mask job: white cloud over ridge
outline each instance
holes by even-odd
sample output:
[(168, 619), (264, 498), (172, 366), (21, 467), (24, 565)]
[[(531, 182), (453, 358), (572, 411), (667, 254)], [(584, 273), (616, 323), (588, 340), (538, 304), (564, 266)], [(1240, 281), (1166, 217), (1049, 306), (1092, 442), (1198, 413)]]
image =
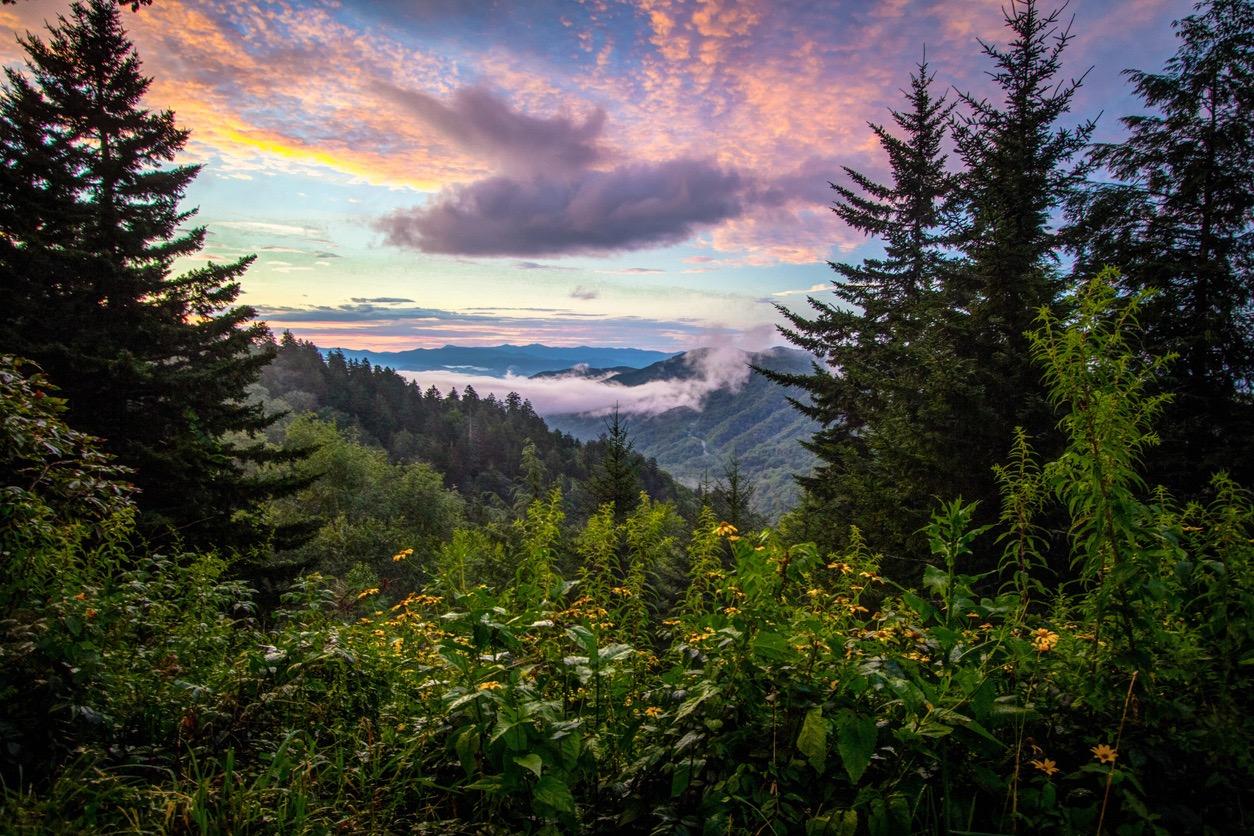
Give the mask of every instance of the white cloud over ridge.
[(724, 388), (738, 391), (749, 379), (748, 353), (730, 345), (688, 352), (689, 376), (651, 381), (634, 386), (628, 386), (598, 378), (572, 376), (539, 378), (508, 376), (503, 378), (466, 374), (450, 371), (399, 371), (402, 376), (416, 381), (423, 387), (434, 385), (445, 394), (454, 386), (460, 391), (471, 385), (481, 398), (491, 393), (501, 400), (512, 391), (530, 402), (540, 416), (575, 413), (600, 416), (610, 413), (616, 406), (625, 415), (655, 415), (675, 409), (701, 410), (707, 397), (715, 391)]

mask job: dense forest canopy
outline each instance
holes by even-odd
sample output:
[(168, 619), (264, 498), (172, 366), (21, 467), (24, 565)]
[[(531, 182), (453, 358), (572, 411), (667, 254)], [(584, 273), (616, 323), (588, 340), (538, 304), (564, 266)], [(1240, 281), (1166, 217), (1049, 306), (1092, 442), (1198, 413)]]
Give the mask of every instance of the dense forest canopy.
[(1254, 8), (1248, 0), (1206, 0), (1176, 26), (1178, 51), (1160, 73), (1128, 73), (1144, 112), (1126, 116), (1123, 141), (1092, 145), (1093, 124), (1068, 115), (1078, 84), (1063, 70), (1073, 35), (1063, 11), (1028, 0), (1004, 8), (1004, 42), (977, 43), (998, 94), (945, 93), (927, 61), (906, 81), (905, 103), (869, 133), (889, 160), (887, 183), (850, 168), (832, 207), (843, 222), (883, 244), (883, 257), (833, 265), (832, 294), (812, 297), (813, 317), (786, 312), (784, 335), (819, 359), (807, 368), (759, 372), (800, 390), (794, 405), (818, 425), (800, 507), (766, 528), (734, 459), (707, 490), (688, 491), (635, 451), (628, 420), (616, 412), (594, 443), (551, 431), (523, 399), (420, 387), (394, 372), (283, 334), (277, 342), (237, 299), (250, 257), (175, 274), (174, 261), (205, 243), (181, 197), (200, 170), (179, 162), (189, 134), (144, 103), (149, 88), (115, 2), (90, 0), (20, 43), (28, 59), (0, 88), (0, 272), (7, 302), (0, 340), (0, 819), (11, 832), (105, 832), (1246, 833), (1251, 825), (1254, 512), (1250, 478), (1254, 205)]

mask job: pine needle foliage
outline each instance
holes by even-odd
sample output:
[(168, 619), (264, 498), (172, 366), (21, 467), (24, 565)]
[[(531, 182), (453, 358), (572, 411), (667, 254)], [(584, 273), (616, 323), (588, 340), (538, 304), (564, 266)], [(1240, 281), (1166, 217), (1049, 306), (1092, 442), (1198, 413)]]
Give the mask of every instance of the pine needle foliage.
[(237, 303), (240, 278), (254, 258), (224, 264), (210, 263), (175, 276), (173, 262), (202, 250), (207, 230), (190, 225), (194, 212), (178, 208), (181, 198), (199, 172), (199, 166), (171, 164), (189, 137), (169, 111), (151, 111), (143, 103), (151, 83), (122, 27), (115, 2), (76, 2), (49, 27), (46, 40), (30, 33), (18, 39), (27, 56), (24, 69), (9, 68), (0, 95), (0, 271), (6, 290), (6, 315), (0, 329), (0, 347), (38, 362), (67, 398), (70, 425), (99, 437), (121, 463), (133, 469), (139, 507), (150, 530), (172, 528), (185, 540), (211, 536), (216, 543), (249, 530), (231, 517), (288, 484), (282, 476), (257, 478), (251, 466), (280, 458), (254, 436), (272, 420), (245, 399), (245, 389), (269, 360), (263, 324), (250, 322), (255, 311)]
[(1163, 370), (1162, 388), (1175, 394), (1160, 428), (1166, 442), (1148, 455), (1149, 477), (1189, 496), (1205, 494), (1212, 471), (1229, 468), (1241, 482), (1254, 475), (1254, 207), (1254, 4), (1246, 0), (1215, 0), (1196, 4), (1195, 12), (1175, 24), (1179, 47), (1160, 72), (1124, 71), (1145, 110), (1121, 119), (1127, 136), (1120, 142), (1097, 144), (1090, 155), (1101, 176), (1072, 202), (1070, 234), (1078, 275), (1091, 274), (1107, 264), (1119, 268), (1124, 292), (1155, 291), (1143, 304), (1146, 347), (1157, 355), (1175, 354), (1178, 360)]

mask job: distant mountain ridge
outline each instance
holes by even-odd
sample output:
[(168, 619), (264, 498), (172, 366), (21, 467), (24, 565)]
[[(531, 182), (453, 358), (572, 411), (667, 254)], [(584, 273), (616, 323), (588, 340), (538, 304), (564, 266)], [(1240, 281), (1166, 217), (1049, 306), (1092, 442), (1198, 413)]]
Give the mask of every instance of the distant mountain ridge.
[[(659, 465), (690, 487), (719, 479), (730, 457), (737, 456), (742, 472), (756, 488), (755, 504), (760, 512), (772, 518), (796, 505), (800, 494), (792, 475), (809, 471), (815, 460), (800, 442), (814, 434), (818, 426), (800, 414), (786, 400), (790, 392), (751, 370), (738, 388), (730, 383), (713, 388), (703, 399), (701, 410), (681, 407), (653, 415), (628, 414), (624, 416), (636, 450), (657, 461)], [(620, 371), (590, 368), (546, 373), (540, 376), (550, 378), (569, 374), (603, 379), (607, 383), (633, 387), (656, 382), (693, 380), (702, 376), (708, 348), (666, 358), (643, 368)], [(779, 347), (752, 354), (744, 353), (744, 362), (774, 371), (809, 372), (814, 358), (806, 352)], [(564, 414), (545, 417), (549, 426), (585, 440), (598, 438), (605, 430), (605, 417), (588, 414)]]
[(502, 377), (509, 375), (530, 376), (538, 373), (577, 367), (638, 369), (672, 358), (672, 353), (630, 348), (585, 346), (565, 347), (534, 343), (526, 345), (505, 344), (485, 347), (448, 345), (432, 349), (414, 349), (392, 352), (342, 348), (321, 348), (323, 355), (333, 352), (342, 353), (346, 359), (368, 362), (402, 371), (448, 371)]

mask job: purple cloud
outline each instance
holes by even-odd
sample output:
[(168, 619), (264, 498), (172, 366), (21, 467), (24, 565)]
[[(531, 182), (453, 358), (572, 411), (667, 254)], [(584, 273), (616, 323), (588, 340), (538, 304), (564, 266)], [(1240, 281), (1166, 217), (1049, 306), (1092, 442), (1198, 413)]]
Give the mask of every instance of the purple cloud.
[(382, 92), (387, 97), (467, 151), (478, 154), (490, 160), (502, 171), (555, 174), (580, 170), (605, 158), (605, 152), (599, 143), (605, 120), (605, 111), (597, 107), (580, 122), (566, 116), (539, 118), (511, 109), (507, 103), (489, 91), (479, 87), (462, 88), (455, 92), (448, 103), (425, 93), (386, 86)]
[(660, 163), (633, 163), (609, 171), (585, 170), (568, 177), (516, 178), (502, 175), (441, 191), (430, 205), (387, 215), (375, 224), (389, 244), (430, 253), (489, 256), (543, 256), (576, 253), (603, 253), (677, 243), (689, 237), (698, 226), (714, 224), (741, 213), (746, 182), (738, 173), (701, 160), (679, 159)]

